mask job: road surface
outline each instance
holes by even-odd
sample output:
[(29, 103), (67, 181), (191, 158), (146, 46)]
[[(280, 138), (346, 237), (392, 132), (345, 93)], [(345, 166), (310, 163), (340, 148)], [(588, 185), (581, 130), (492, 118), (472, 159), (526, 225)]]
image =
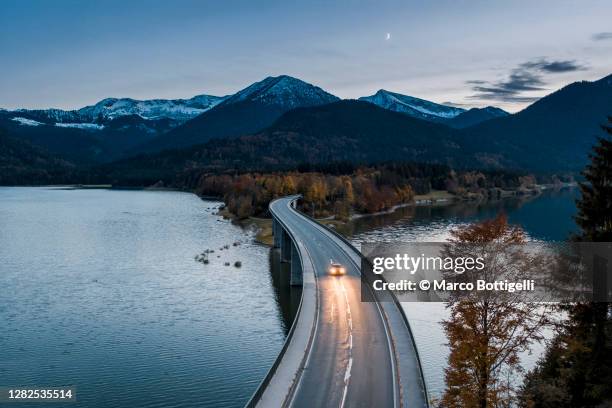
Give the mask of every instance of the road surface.
[[(320, 226), (291, 208), (292, 197), (275, 200), (271, 205), (275, 215), (290, 229), (295, 239), (301, 241), (310, 256), (315, 270), (319, 300), (315, 333), (305, 366), (289, 403), (294, 407), (397, 407), (400, 403), (399, 385), (395, 360), (390, 334), (380, 306), (375, 303), (361, 303), (360, 270), (354, 259), (341, 244)], [(330, 276), (327, 272), (331, 260), (345, 265), (347, 273), (343, 276)]]

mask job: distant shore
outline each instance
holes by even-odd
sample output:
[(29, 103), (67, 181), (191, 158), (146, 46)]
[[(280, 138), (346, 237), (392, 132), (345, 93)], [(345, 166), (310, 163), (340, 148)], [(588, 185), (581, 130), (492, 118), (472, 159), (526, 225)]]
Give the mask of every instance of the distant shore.
[(461, 202), (468, 203), (472, 202), (476, 204), (483, 201), (500, 200), (512, 198), (523, 197), (536, 196), (545, 191), (556, 189), (573, 188), (577, 187), (578, 183), (564, 183), (560, 185), (547, 184), (535, 185), (533, 189), (523, 190), (499, 190), (500, 194), (499, 198), (493, 199), (485, 199), (475, 196), (469, 196), (461, 197), (442, 190), (433, 190), (429, 193), (421, 195), (415, 195), (412, 202), (396, 205), (384, 211), (369, 214), (357, 213), (350, 216), (350, 221), (360, 218), (390, 214), (399, 209), (412, 206), (430, 206), (449, 205)]
[[(415, 195), (411, 201), (393, 206), (386, 210), (373, 213), (352, 213), (347, 221), (340, 220), (333, 216), (318, 219), (318, 221), (332, 227), (340, 226), (361, 218), (378, 216), (391, 214), (400, 209), (413, 206), (444, 206), (462, 202), (478, 204), (484, 201), (499, 200), (540, 195), (545, 191), (578, 187), (578, 182), (556, 184), (537, 184), (530, 188), (518, 190), (505, 190), (497, 189), (498, 197), (491, 199), (477, 194), (467, 193), (461, 196), (442, 190), (433, 190), (426, 194)], [(271, 246), (273, 241), (271, 219), (253, 216), (240, 220), (223, 205), (217, 214), (238, 224), (245, 228), (254, 228), (256, 232), (255, 241), (264, 245)], [(48, 185), (39, 187), (74, 189), (111, 189), (120, 190), (124, 189), (154, 191), (180, 191), (196, 194), (192, 191), (155, 185), (147, 187), (120, 187), (109, 184), (72, 184), (70, 185)], [(223, 201), (222, 197), (198, 195), (203, 200)]]
[[(444, 206), (459, 203), (473, 204), (476, 205), (484, 200), (468, 197), (459, 197), (446, 191), (438, 190), (434, 190), (429, 193), (421, 195), (415, 195), (412, 201), (394, 206), (385, 211), (368, 214), (356, 213), (351, 215), (348, 221), (339, 220), (334, 217), (319, 218), (318, 221), (334, 228), (351, 222), (361, 218), (391, 214), (400, 209), (413, 206)], [(256, 217), (252, 216), (243, 220), (237, 220), (239, 219), (224, 207), (216, 214), (230, 220), (232, 220), (245, 228), (253, 228), (256, 230), (255, 241), (263, 245), (272, 246), (273, 241), (272, 230), (272, 221), (268, 218)], [(534, 197), (539, 195), (546, 191), (558, 189), (574, 188), (579, 185), (575, 182), (554, 185), (550, 184), (542, 185), (535, 185), (533, 189), (518, 191), (511, 191), (503, 190), (499, 198), (494, 201), (523, 197)], [(220, 198), (206, 197), (201, 197), (204, 199), (213, 199), (217, 200)]]

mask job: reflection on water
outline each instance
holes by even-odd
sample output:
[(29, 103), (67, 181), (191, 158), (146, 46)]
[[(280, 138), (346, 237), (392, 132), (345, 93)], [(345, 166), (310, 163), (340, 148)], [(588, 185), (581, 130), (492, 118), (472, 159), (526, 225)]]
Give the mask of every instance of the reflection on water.
[(464, 202), (446, 205), (403, 207), (390, 214), (359, 218), (347, 225), (340, 228), (340, 231), (360, 242), (371, 240), (376, 242), (387, 241), (422, 241), (437, 242), (446, 240), (450, 229), (460, 225), (494, 217), (501, 212), (507, 215), (510, 223), (522, 225), (531, 238), (542, 240), (564, 240), (577, 229), (573, 217), (576, 211), (575, 202), (579, 194), (578, 188), (570, 188), (556, 191), (550, 190), (540, 195), (489, 202), (477, 203)]
[[(215, 215), (219, 203), (201, 201), (195, 195), (172, 192), (85, 190), (57, 190), (37, 188), (0, 188), (0, 381), (0, 385), (77, 386), (77, 406), (115, 407), (119, 406), (142, 407), (239, 407), (244, 405), (277, 356), (299, 304), (300, 290), (289, 286), (288, 265), (277, 262), (278, 253), (253, 243), (251, 235)], [(388, 215), (358, 219), (346, 229), (357, 245), (364, 240), (438, 241), (447, 238), (449, 229), (462, 223), (493, 216), (503, 209), (513, 223), (521, 223), (535, 239), (563, 239), (574, 227), (571, 220), (576, 192), (566, 191), (524, 200), (513, 200), (477, 205), (463, 204), (435, 207), (408, 207)], [(445, 338), (437, 322), (445, 316), (444, 304), (410, 304), (406, 307), (421, 355), (430, 391), (436, 394), (443, 388), (443, 369), (446, 363)], [(193, 257), (206, 249), (213, 249), (208, 266), (194, 261)], [(243, 261), (241, 269), (231, 266), (237, 260)]]
[[(252, 235), (215, 215), (220, 203), (203, 201), (191, 194), (172, 192), (94, 190), (64, 190), (37, 188), (0, 188), (0, 386), (76, 386), (78, 407), (243, 407), (281, 350), (294, 308), (283, 290), (283, 283), (269, 271), (269, 249), (253, 242)], [(213, 249), (208, 266), (194, 260), (194, 256), (206, 249)], [(242, 268), (234, 267), (234, 261), (242, 261)]]
[[(399, 241), (442, 242), (449, 238), (449, 231), (463, 224), (494, 217), (501, 211), (506, 213), (510, 222), (521, 225), (532, 240), (564, 240), (577, 229), (572, 217), (576, 211), (575, 202), (580, 192), (575, 188), (558, 191), (548, 191), (537, 197), (518, 198), (480, 204), (466, 203), (438, 206), (403, 207), (394, 213), (371, 217), (363, 217), (342, 228), (342, 232), (348, 234), (355, 245), (359, 248), (362, 242), (384, 242)], [(440, 396), (444, 389), (444, 369), (447, 364), (448, 351), (446, 337), (439, 322), (447, 317), (448, 313), (443, 303), (423, 303), (411, 302), (402, 304), (411, 324), (421, 359), (429, 393), (434, 396)], [(524, 353), (521, 357), (524, 367), (530, 370), (544, 350), (544, 345), (535, 343), (532, 347), (532, 354)]]

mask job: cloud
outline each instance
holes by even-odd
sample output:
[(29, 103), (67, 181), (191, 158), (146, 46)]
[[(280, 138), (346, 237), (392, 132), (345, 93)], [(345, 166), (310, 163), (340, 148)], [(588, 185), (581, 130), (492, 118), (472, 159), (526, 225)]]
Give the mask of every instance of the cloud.
[(608, 40), (612, 40), (612, 32), (599, 32), (601, 33), (597, 33), (593, 34), (592, 39), (595, 41), (601, 41)]
[(444, 101), (440, 103), (443, 105), (450, 106), (460, 108), (464, 108), (468, 109), (473, 107), (474, 105), (475, 104), (461, 103), (457, 103), (450, 101)]
[(578, 71), (586, 69), (583, 65), (574, 60), (556, 60), (550, 61), (545, 58), (541, 58), (536, 60), (524, 62), (511, 70), (506, 79), (493, 82), (480, 80), (471, 80), (465, 82), (472, 87), (472, 89), (475, 93), (467, 98), (477, 100), (490, 100), (506, 102), (517, 102), (521, 103), (532, 102), (540, 97), (524, 94), (528, 92), (541, 91), (547, 90), (544, 75)]
[(509, 75), (507, 79), (491, 83), (484, 81), (468, 81), (475, 93), (468, 98), (475, 99), (494, 100), (510, 102), (530, 102), (538, 98), (521, 95), (524, 92), (544, 90), (544, 82), (539, 74), (531, 72), (523, 68), (515, 68)]
[(570, 72), (582, 70), (586, 68), (574, 60), (549, 61), (543, 58), (536, 61), (532, 61), (521, 64), (521, 68), (522, 67), (528, 70), (530, 69), (534, 69), (549, 73), (557, 73)]

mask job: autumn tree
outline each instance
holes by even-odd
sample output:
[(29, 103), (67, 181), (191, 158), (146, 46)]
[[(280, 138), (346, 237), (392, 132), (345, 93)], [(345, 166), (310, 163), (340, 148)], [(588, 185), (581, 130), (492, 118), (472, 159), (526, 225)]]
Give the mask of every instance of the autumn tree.
[(296, 193), (297, 191), (296, 184), (293, 176), (291, 175), (287, 175), (283, 176), (281, 188), (282, 195), (292, 195)]
[(347, 176), (343, 176), (342, 179), (343, 191), (344, 199), (348, 204), (352, 205), (354, 201), (354, 196), (353, 187), (351, 179)]
[[(244, 173), (222, 174), (189, 172), (180, 183), (182, 188), (193, 188), (199, 195), (222, 197), (227, 205), (229, 211), (235, 214), (239, 207), (242, 218), (254, 215), (265, 215), (270, 201), (278, 197), (299, 193), (303, 195), (303, 210), (314, 215), (332, 215), (342, 220), (347, 220), (353, 211), (363, 213), (374, 213), (387, 210), (398, 204), (412, 202), (415, 193), (422, 194), (429, 192), (434, 182), (437, 188), (445, 188), (445, 179), (447, 189), (457, 194), (480, 189), (507, 177), (518, 182), (516, 177), (495, 175), (493, 180), (487, 181), (490, 176), (480, 172), (454, 172), (444, 166), (436, 165), (408, 163), (387, 163), (368, 167), (364, 166), (356, 168), (349, 166), (351, 174), (341, 174), (310, 171), (306, 172), (295, 171), (272, 173)], [(335, 171), (344, 170), (344, 166), (330, 166)]]
[(407, 203), (412, 201), (414, 197), (414, 193), (410, 185), (406, 185), (402, 186), (396, 187), (396, 194), (398, 198), (401, 203)]
[[(541, 330), (546, 320), (545, 310), (526, 303), (518, 292), (513, 293), (501, 291), (473, 291), (467, 294), (451, 292), (447, 305), (450, 315), (443, 325), (450, 347), (449, 364), (445, 371), (446, 388), (439, 406), (453, 408), (472, 408), (511, 407), (516, 400), (513, 380), (521, 370), (519, 354), (529, 349), (531, 343), (542, 339)], [(522, 249), (525, 239), (524, 233), (520, 227), (509, 225), (504, 214), (494, 219), (463, 227), (452, 232), (452, 236), (444, 251), (444, 256), (453, 258), (484, 257), (485, 268), (480, 271), (474, 270), (459, 274), (452, 271), (445, 273), (445, 279), (456, 282), (475, 282), (478, 278), (490, 282), (502, 279), (518, 281), (534, 274), (542, 265), (536, 255), (531, 255)]]
[(314, 176), (308, 177), (305, 183), (303, 196), (305, 201), (311, 206), (313, 216), (315, 216), (317, 208), (320, 209), (322, 208), (326, 201), (327, 193), (327, 186), (324, 179), (318, 175)]
[(338, 188), (338, 193), (335, 199), (334, 204), (334, 213), (339, 220), (347, 221), (350, 217), (355, 198), (352, 185), (351, 178), (347, 176), (344, 176), (337, 178)]
[(278, 197), (282, 195), (282, 180), (276, 173), (271, 175), (265, 175), (260, 177), (262, 186), (271, 199)]

